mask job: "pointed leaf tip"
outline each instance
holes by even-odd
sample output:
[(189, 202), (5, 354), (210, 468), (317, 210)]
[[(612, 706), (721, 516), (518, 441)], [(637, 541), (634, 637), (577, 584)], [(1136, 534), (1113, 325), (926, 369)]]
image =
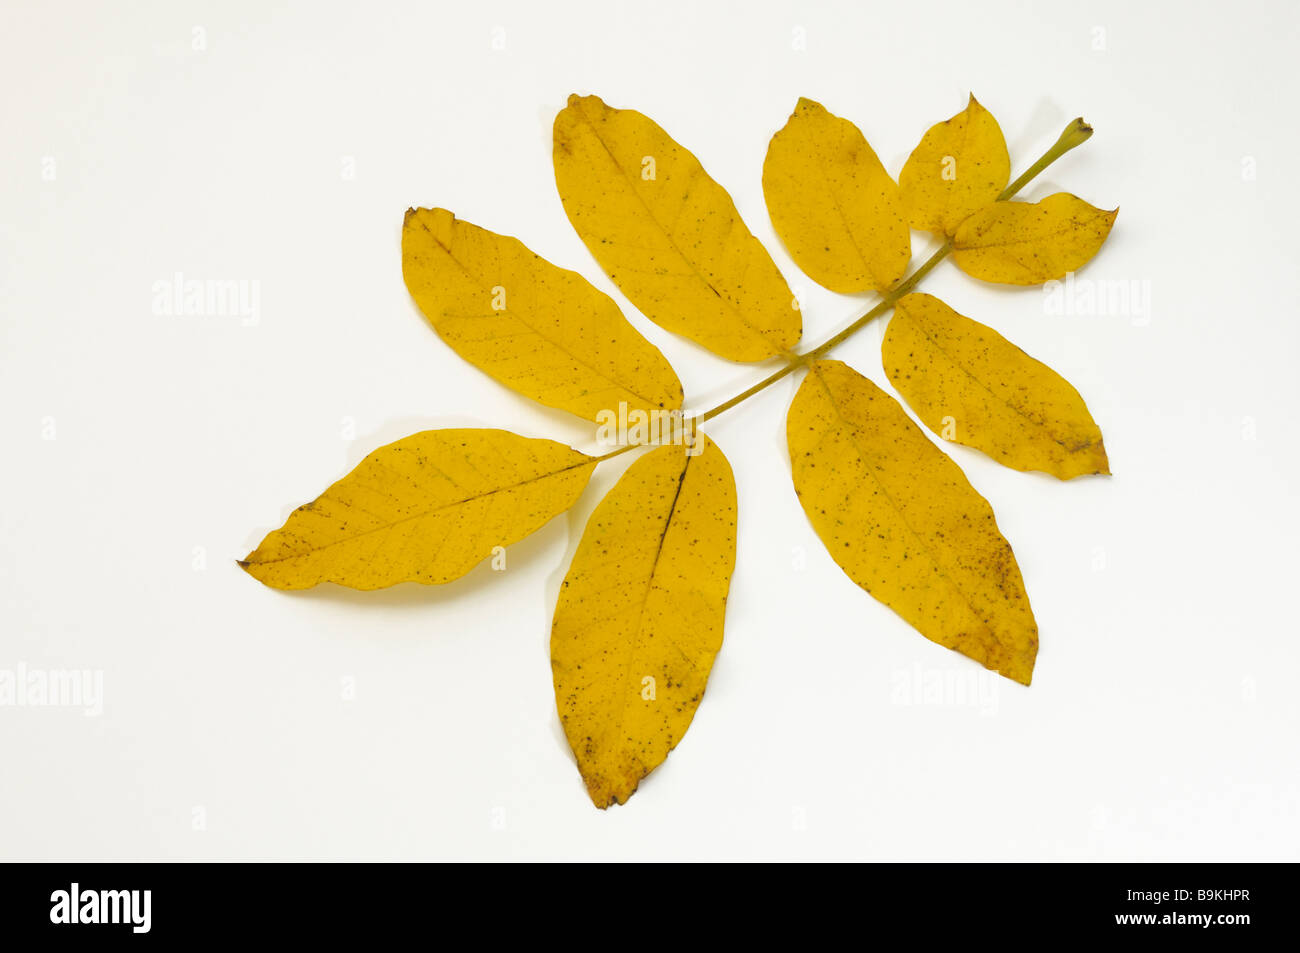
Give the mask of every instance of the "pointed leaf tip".
[(832, 291), (847, 293), (885, 290), (904, 275), (911, 255), (910, 235), (898, 189), (863, 135), (852, 123), (827, 111), (822, 105), (802, 97), (784, 127), (772, 137), (763, 166), (763, 194), (774, 227), (793, 259), (810, 278)]
[(786, 418), (793, 482), (802, 507), (832, 557), (855, 583), (896, 612), (928, 639), (964, 654), (1015, 681), (1029, 684), (1038, 647), (1038, 630), (1014, 554), (998, 528), (990, 505), (968, 482), (959, 467), (924, 435), (894, 399), (841, 361), (815, 361), (798, 390)]
[(572, 226), (609, 277), (644, 314), (664, 328), (688, 338), (727, 359), (747, 362), (763, 360), (792, 349), (802, 334), (801, 316), (792, 293), (767, 251), (748, 229), (727, 192), (706, 173), (699, 160), (650, 118), (634, 110), (613, 109), (595, 97), (572, 102), (557, 115), (553, 128), (553, 162), (558, 193)]
[(931, 127), (909, 157), (899, 177), (900, 188), (912, 227), (950, 237), (967, 216), (995, 201), (1010, 179), (1010, 160), (1003, 134), (996, 120), (971, 93), (965, 110)]
[(1030, 356), (990, 328), (962, 315), (931, 295), (912, 293), (899, 300), (882, 342), (882, 359), (887, 376), (922, 422), (941, 438), (977, 449), (1015, 470), (1047, 472), (1062, 480), (1109, 472), (1101, 433), (1078, 391), (1051, 368)]
[(457, 353), (502, 384), (541, 403), (596, 422), (623, 404), (631, 411), (680, 410), (683, 398), (681, 383), (662, 353), (631, 325), (613, 300), (576, 273), (551, 264), (519, 241), (458, 219), (448, 209), (422, 209), (407, 217), (402, 239), (403, 273), (409, 292), (441, 338)]
[(670, 444), (637, 459), (593, 512), (563, 583), (556, 606), (550, 644), (557, 710), (592, 802), (599, 808), (625, 802), (684, 736), (705, 691), (712, 664), (722, 644), (727, 594), (735, 559), (737, 505), (734, 475), (721, 449), (701, 435), (696, 455)]
[(1078, 270), (1095, 256), (1108, 236), (1118, 213), (1118, 208), (1110, 212), (1097, 208), (1069, 193), (1055, 193), (1037, 203), (999, 201), (976, 212), (962, 222), (953, 236), (953, 259), (962, 269), (974, 277), (991, 282), (1019, 285), (1034, 285), (1063, 278), (1067, 273)]
[(246, 571), (271, 588), (297, 590), (328, 582), (363, 590), (384, 588), (405, 581), (436, 585), (461, 577), (493, 552), (531, 534), (576, 502), (596, 465), (596, 459), (554, 441), (527, 438), (501, 430), (453, 429), (421, 432), (378, 449), (315, 500), (294, 510), (281, 528), (268, 534), (242, 564)]

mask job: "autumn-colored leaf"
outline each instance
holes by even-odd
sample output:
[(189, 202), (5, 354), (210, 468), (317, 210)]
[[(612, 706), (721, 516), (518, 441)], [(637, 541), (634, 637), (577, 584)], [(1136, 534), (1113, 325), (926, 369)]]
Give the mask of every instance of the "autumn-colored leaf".
[(266, 585), (281, 589), (304, 589), (325, 581), (371, 591), (405, 581), (437, 584), (459, 578), (494, 551), (527, 536), (574, 503), (587, 483), (598, 460), (554, 441), (528, 438), (492, 428), (423, 431), (378, 449), (315, 500), (295, 510), (281, 528), (272, 532), (239, 565)]
[(707, 174), (697, 159), (650, 119), (637, 111), (610, 108), (597, 96), (573, 96), (556, 118), (553, 131), (553, 159), (559, 195), (570, 221), (603, 270), (649, 319), (733, 361), (759, 361), (790, 350), (801, 337), (801, 316), (793, 295), (768, 253), (747, 228), (726, 191)]
[(931, 126), (908, 159), (899, 177), (899, 185), (912, 227), (951, 236), (966, 217), (996, 200), (1009, 181), (1010, 159), (1003, 134), (995, 118), (971, 94), (967, 108), (950, 119)]
[(829, 113), (820, 103), (801, 97), (786, 125), (771, 138), (763, 169), (763, 189), (772, 224), (794, 260), (809, 277), (830, 290), (843, 293), (886, 290), (904, 275), (911, 256), (910, 233), (898, 188), (859, 129), (852, 122)]
[(625, 403), (632, 410), (680, 409), (683, 395), (680, 381), (662, 353), (634, 329), (613, 301), (578, 274), (550, 264), (518, 241), (457, 219), (451, 212), (439, 208), (407, 210), (402, 237), (403, 272), (408, 289), (439, 335), (461, 356), (505, 385), (544, 404), (596, 421), (598, 413)]
[(557, 707), (591, 800), (600, 808), (627, 801), (643, 777), (660, 764), (687, 731), (704, 691), (713, 661), (721, 645), (727, 595), (735, 558), (737, 506), (734, 478), (729, 463), (719, 448), (699, 433), (694, 456), (681, 446), (663, 446), (641, 457), (626, 472), (593, 513), (562, 586), (553, 621), (551, 652)]
[[(772, 223), (801, 269), (834, 292), (880, 291), (880, 301), (823, 342), (795, 355), (802, 328), (799, 306), (769, 255), (745, 225), (730, 197), (692, 155), (640, 112), (612, 109), (595, 96), (572, 96), (553, 124), (553, 162), (561, 203), (581, 239), (622, 292), (651, 319), (733, 361), (781, 358), (784, 364), (728, 398), (683, 418), (681, 384), (662, 354), (633, 329), (614, 302), (576, 274), (547, 263), (517, 240), (461, 221), (444, 209), (408, 209), (401, 242), (407, 288), (438, 333), (458, 353), (507, 387), (600, 424), (598, 442), (617, 435), (618, 448), (600, 456), (498, 430), (462, 429), (421, 432), (375, 451), (314, 501), (297, 509), (239, 565), (269, 587), (300, 590), (327, 581), (359, 589), (454, 580), (575, 504), (597, 465), (641, 444), (691, 438), (654, 449), (632, 464), (592, 514), (558, 595), (550, 643), (557, 710), (590, 798), (600, 809), (625, 801), (683, 738), (700, 703), (721, 642), (736, 551), (737, 491), (729, 462), (696, 428), (800, 370), (807, 371), (786, 418), (794, 487), (816, 532), (848, 576), (933, 640), (1026, 685), (1033, 677), (1038, 631), (1016, 560), (986, 501), (897, 402), (844, 364), (823, 358), (873, 321), (897, 310), (882, 345), (887, 372), (929, 427), (1018, 468), (1042, 468), (1063, 478), (1108, 470), (1101, 435), (1075, 390), (995, 333), (914, 290), (946, 256), (985, 280), (1027, 285), (1063, 276), (1095, 255), (1116, 217), (1063, 193), (1033, 205), (1009, 201), (1047, 167), (1091, 137), (1092, 128), (1079, 118), (1011, 185), (1002, 131), (972, 96), (966, 111), (929, 129), (895, 185), (857, 127), (804, 98), (769, 144), (762, 184)], [(910, 223), (949, 239), (909, 275)]]
[(1038, 643), (1037, 628), (1012, 549), (999, 531), (991, 507), (968, 482), (960, 469), (910, 420), (899, 404), (868, 380), (837, 360), (812, 363), (788, 411), (787, 434), (795, 489), (806, 514), (831, 555), (853, 581), (894, 610), (929, 639), (960, 652), (1020, 683), (1030, 683)]
[(1076, 389), (1053, 370), (1025, 353), (992, 329), (958, 313), (933, 296), (914, 292), (899, 300), (881, 346), (887, 376), (927, 427), (946, 439), (976, 448), (1013, 469), (1045, 471), (1065, 480), (1084, 474), (1110, 473), (1101, 433)]
[(1056, 193), (1036, 203), (1009, 201), (996, 202), (973, 214), (961, 223), (953, 238), (953, 258), (962, 269), (972, 276), (986, 281), (1018, 285), (1033, 285), (1060, 278), (1080, 268), (1096, 254), (1108, 235), (1118, 212), (1101, 210), (1068, 193)]

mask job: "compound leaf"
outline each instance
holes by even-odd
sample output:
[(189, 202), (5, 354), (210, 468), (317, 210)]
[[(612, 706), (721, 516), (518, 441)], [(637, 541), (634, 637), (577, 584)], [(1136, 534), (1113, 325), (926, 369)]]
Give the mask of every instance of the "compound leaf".
[(899, 177), (899, 185), (912, 227), (951, 237), (964, 219), (995, 200), (1007, 185), (1010, 177), (1010, 160), (1004, 136), (995, 118), (971, 94), (966, 110), (929, 128), (907, 161)]
[(808, 276), (830, 290), (843, 293), (886, 290), (904, 275), (911, 256), (910, 234), (899, 189), (855, 124), (830, 113), (819, 103), (801, 97), (786, 125), (771, 138), (763, 169), (763, 190), (772, 223), (793, 259)]
[(440, 337), (464, 358), (501, 383), (548, 406), (568, 410), (588, 420), (625, 402), (630, 410), (681, 409), (683, 394), (679, 379), (660, 351), (636, 331), (613, 301), (578, 274), (552, 265), (518, 241), (460, 220), (444, 208), (407, 210), (402, 237), (403, 274), (409, 291)]
[(883, 364), (890, 380), (929, 429), (949, 440), (976, 448), (1013, 469), (1044, 471), (1064, 480), (1087, 474), (1110, 473), (1101, 433), (1077, 390), (1051, 368), (1039, 362), (987, 326), (959, 314), (932, 295), (912, 293), (899, 300), (882, 343)]
[(721, 646), (727, 594), (735, 559), (737, 503), (734, 479), (728, 461), (716, 445), (698, 433), (693, 455), (681, 446), (663, 446), (643, 456), (629, 468), (592, 514), (560, 592), (550, 640), (557, 709), (592, 801), (600, 808), (627, 801), (645, 775), (661, 764), (687, 730), (706, 687), (713, 660)]
[(363, 590), (380, 589), (406, 580), (435, 585), (460, 577), (493, 552), (534, 532), (577, 500), (597, 463), (596, 459), (558, 443), (491, 429), (449, 429), (420, 432), (378, 449), (315, 500), (295, 510), (281, 528), (272, 532), (239, 565), (266, 585), (281, 589), (304, 589), (325, 581)]
[(795, 490), (811, 523), (831, 555), (853, 581), (894, 610), (929, 639), (967, 655), (991, 669), (1024, 684), (1030, 683), (1038, 643), (1037, 628), (1012, 549), (999, 531), (991, 507), (968, 482), (960, 469), (910, 420), (899, 404), (868, 380), (837, 360), (812, 363), (788, 411), (787, 434)]
[(596, 96), (573, 96), (556, 118), (553, 130), (553, 160), (559, 196), (571, 223), (604, 271), (646, 317), (732, 361), (759, 361), (789, 350), (801, 339), (801, 316), (791, 291), (766, 250), (746, 227), (727, 192), (705, 172), (698, 160), (650, 119), (637, 111), (613, 109)]
[(1081, 267), (1097, 253), (1110, 231), (1118, 212), (1101, 210), (1068, 193), (1056, 193), (1036, 203), (1009, 201), (996, 202), (974, 213), (960, 224), (953, 237), (953, 258), (962, 269), (972, 276), (986, 281), (1018, 285), (1034, 285), (1061, 278)]

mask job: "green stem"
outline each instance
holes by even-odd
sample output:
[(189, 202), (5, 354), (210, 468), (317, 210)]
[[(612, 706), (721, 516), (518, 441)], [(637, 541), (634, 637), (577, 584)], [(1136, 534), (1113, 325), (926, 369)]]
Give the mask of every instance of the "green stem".
[(766, 378), (740, 393), (694, 418), (697, 424), (701, 424), (733, 407), (788, 375), (800, 367), (830, 351), (894, 305), (902, 297), (907, 294), (940, 262), (951, 252), (951, 243), (946, 243), (911, 274), (883, 296), (874, 307), (843, 330), (811, 350), (795, 355), (788, 363)]
[(1080, 117), (1072, 121), (1065, 129), (1054, 145), (998, 196), (998, 201), (1006, 200), (1017, 194), (1020, 190), (1049, 166), (1066, 153), (1085, 142), (1092, 135), (1093, 129)]
[[(694, 425), (698, 426), (736, 406), (814, 360), (818, 359), (852, 336), (876, 318), (893, 308), (897, 301), (912, 291), (922, 279), (953, 251), (952, 242), (948, 240), (909, 275), (884, 294), (877, 304), (842, 330), (811, 350), (791, 355), (785, 365), (752, 386), (693, 418)], [(1048, 150), (998, 196), (997, 201), (1010, 199), (1059, 158), (1088, 139), (1094, 130), (1081, 118), (1077, 118), (1067, 126), (1053, 146)], [(637, 446), (633, 444), (623, 446), (595, 459), (599, 461), (607, 460)]]
[[(784, 378), (809, 362), (821, 357), (855, 334), (870, 322), (892, 308), (898, 300), (912, 291), (921, 280), (952, 252), (952, 243), (948, 240), (908, 276), (883, 295), (878, 303), (844, 329), (811, 350), (795, 355), (787, 364), (756, 384), (694, 418), (696, 424), (702, 424), (728, 410)], [(998, 196), (997, 201), (1003, 201), (1015, 195), (1049, 166), (1066, 153), (1086, 141), (1094, 130), (1081, 118), (1077, 118), (1067, 126), (1054, 145)]]

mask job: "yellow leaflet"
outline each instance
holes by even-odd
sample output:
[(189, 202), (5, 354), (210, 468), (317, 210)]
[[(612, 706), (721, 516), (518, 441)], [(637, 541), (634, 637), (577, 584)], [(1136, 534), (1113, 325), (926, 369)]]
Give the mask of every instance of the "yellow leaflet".
[(763, 191), (774, 227), (799, 267), (815, 281), (833, 291), (847, 293), (888, 289), (904, 275), (911, 255), (910, 234), (899, 190), (858, 128), (847, 120), (833, 115), (818, 103), (801, 97), (786, 126), (772, 137), (763, 168)]
[(420, 432), (376, 450), (316, 500), (293, 511), (283, 527), (270, 533), (240, 565), (261, 582), (279, 589), (304, 589), (326, 580), (356, 589), (373, 590), (409, 580), (434, 585), (460, 577), (493, 552), (530, 534), (577, 501), (595, 466), (597, 460), (554, 441), (528, 438), (493, 429), (451, 429)]
[(550, 644), (558, 712), (592, 801), (600, 808), (627, 801), (643, 777), (659, 765), (687, 731), (703, 693), (713, 661), (722, 643), (726, 600), (735, 558), (737, 505), (733, 473), (722, 451), (700, 433), (704, 451), (692, 457), (680, 446), (664, 446), (643, 456), (630, 467), (593, 513), (563, 584), (555, 612)]
[(899, 184), (912, 227), (951, 236), (963, 220), (979, 209), (995, 201), (1009, 182), (1010, 161), (1004, 136), (995, 118), (971, 96), (967, 108), (950, 119), (932, 126), (912, 153), (899, 176)]
[(973, 214), (961, 223), (953, 238), (954, 260), (968, 274), (986, 281), (1020, 285), (1033, 285), (1060, 278), (1081, 267), (1095, 255), (1108, 235), (1119, 210), (1103, 211), (1068, 193), (1056, 193), (1035, 204), (1011, 201), (997, 202)]
[(728, 193), (705, 172), (697, 159), (651, 120), (637, 111), (612, 109), (596, 96), (572, 97), (554, 122), (553, 158), (559, 195), (572, 225), (606, 273), (644, 314), (666, 329), (682, 335), (733, 361), (758, 361), (791, 349), (801, 337), (801, 314), (790, 290), (767, 252), (744, 224)]
[(1102, 436), (1080, 395), (1066, 380), (986, 326), (961, 315), (931, 295), (915, 293), (900, 299), (881, 346), (884, 366), (891, 381), (928, 428), (946, 439), (978, 449), (1013, 469), (1045, 471), (1065, 480), (1084, 474), (1110, 473)]
[(787, 433), (795, 489), (812, 524), (833, 558), (853, 581), (890, 607), (931, 640), (958, 651), (1018, 682), (1029, 684), (1038, 647), (1037, 629), (1013, 552), (1000, 533), (989, 504), (973, 489), (959, 468), (914, 425), (898, 403), (841, 361), (814, 362), (788, 410)]
[(623, 401), (632, 409), (680, 409), (683, 395), (679, 379), (661, 352), (635, 330), (613, 301), (578, 274), (554, 266), (517, 241), (457, 219), (450, 211), (442, 209), (408, 209), (403, 230), (403, 272), (408, 289), (437, 332), (457, 353), (501, 383), (540, 402), (594, 421), (601, 410), (616, 410)]

